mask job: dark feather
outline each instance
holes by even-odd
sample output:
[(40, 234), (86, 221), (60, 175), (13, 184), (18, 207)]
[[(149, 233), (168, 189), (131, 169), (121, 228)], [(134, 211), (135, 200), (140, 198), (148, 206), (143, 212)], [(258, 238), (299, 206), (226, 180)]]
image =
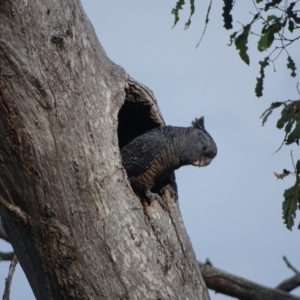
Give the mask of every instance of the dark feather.
[(123, 148), (121, 152), (122, 158), (122, 162), (127, 172), (128, 176), (137, 176), (141, 174), (146, 170), (147, 170), (154, 160), (156, 156), (160, 154), (162, 150), (167, 144), (168, 140), (166, 136), (162, 132), (164, 127), (158, 127), (143, 134), (132, 141)]
[(206, 132), (204, 124), (204, 118), (203, 116), (199, 118), (195, 118), (195, 119), (196, 120), (192, 121), (192, 126), (197, 129), (199, 129), (205, 132)]

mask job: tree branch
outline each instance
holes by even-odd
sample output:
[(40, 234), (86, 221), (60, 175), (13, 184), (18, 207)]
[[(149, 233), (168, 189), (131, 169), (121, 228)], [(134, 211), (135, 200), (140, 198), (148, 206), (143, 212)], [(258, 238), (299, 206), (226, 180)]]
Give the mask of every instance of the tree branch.
[(255, 283), (225, 272), (221, 270), (215, 268), (207, 264), (199, 263), (200, 268), (203, 277), (206, 283), (208, 288), (220, 293), (230, 296), (235, 297), (241, 300), (253, 300), (257, 299), (262, 300), (300, 300), (300, 297), (295, 296), (288, 293), (284, 291), (278, 289), (272, 289)]
[(14, 253), (15, 252), (7, 252), (9, 253), (0, 252), (0, 261), (8, 261), (13, 259)]
[(300, 286), (300, 273), (298, 273), (293, 276), (285, 280), (278, 285), (277, 284), (276, 289), (279, 289), (288, 292)]
[(11, 285), (14, 272), (15, 272), (15, 269), (18, 262), (16, 255), (14, 255), (11, 262), (9, 269), (8, 276), (6, 279), (4, 293), (2, 299), (3, 300), (9, 300), (10, 290)]
[(0, 180), (0, 184), (8, 197), (8, 198), (10, 202), (6, 201), (1, 195), (0, 198), (0, 204), (10, 211), (10, 212), (14, 213), (16, 217), (26, 225), (29, 225), (30, 223), (29, 216), (17, 206), (12, 203), (14, 203), (9, 193), (1, 179)]
[[(298, 274), (299, 273), (297, 269), (291, 264), (285, 256), (283, 256), (283, 259), (287, 266), (289, 268), (296, 274)], [(296, 170), (295, 166), (294, 169)], [(291, 154), (292, 156), (292, 151)], [(293, 163), (294, 165), (294, 162)]]
[(17, 206), (8, 202), (1, 196), (0, 197), (0, 204), (15, 215), (22, 223), (26, 225), (30, 225), (30, 220), (28, 215)]

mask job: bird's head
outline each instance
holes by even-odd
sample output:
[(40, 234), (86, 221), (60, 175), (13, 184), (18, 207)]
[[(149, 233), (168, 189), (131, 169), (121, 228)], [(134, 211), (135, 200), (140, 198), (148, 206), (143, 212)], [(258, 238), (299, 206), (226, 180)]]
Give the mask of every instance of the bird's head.
[(210, 164), (212, 160), (217, 154), (217, 147), (215, 142), (208, 132), (206, 130), (204, 124), (204, 117), (196, 118), (192, 123), (192, 128), (196, 130), (192, 131), (193, 146), (192, 144), (191, 146), (193, 154), (193, 161), (190, 163), (195, 166), (204, 167)]

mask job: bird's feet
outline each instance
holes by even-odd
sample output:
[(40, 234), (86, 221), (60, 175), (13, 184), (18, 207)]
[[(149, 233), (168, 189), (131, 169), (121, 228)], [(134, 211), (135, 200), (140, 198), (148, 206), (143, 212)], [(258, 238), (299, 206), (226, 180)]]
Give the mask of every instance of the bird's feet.
[(148, 189), (145, 193), (146, 198), (149, 205), (151, 204), (153, 200), (157, 199), (162, 208), (166, 211), (168, 210), (168, 206), (167, 208), (165, 201), (156, 193), (154, 193), (149, 190)]
[(160, 194), (164, 195), (166, 190), (168, 190), (170, 194), (170, 195), (176, 202), (178, 199), (178, 193), (175, 189), (171, 184), (168, 184), (166, 185), (162, 188), (160, 190)]

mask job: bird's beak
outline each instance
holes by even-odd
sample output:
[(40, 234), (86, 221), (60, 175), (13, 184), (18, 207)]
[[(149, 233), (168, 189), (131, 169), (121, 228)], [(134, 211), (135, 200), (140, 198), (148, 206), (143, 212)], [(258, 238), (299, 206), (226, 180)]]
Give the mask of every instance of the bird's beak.
[(198, 160), (193, 163), (194, 166), (204, 167), (210, 164), (212, 160), (212, 158), (205, 157), (203, 154)]
[(204, 157), (206, 156), (201, 156), (200, 159), (200, 166), (198, 167), (204, 167), (210, 164), (212, 160), (212, 158)]
[(203, 155), (193, 163), (193, 165), (199, 167), (199, 168), (208, 166), (210, 164), (213, 159), (205, 156)]

